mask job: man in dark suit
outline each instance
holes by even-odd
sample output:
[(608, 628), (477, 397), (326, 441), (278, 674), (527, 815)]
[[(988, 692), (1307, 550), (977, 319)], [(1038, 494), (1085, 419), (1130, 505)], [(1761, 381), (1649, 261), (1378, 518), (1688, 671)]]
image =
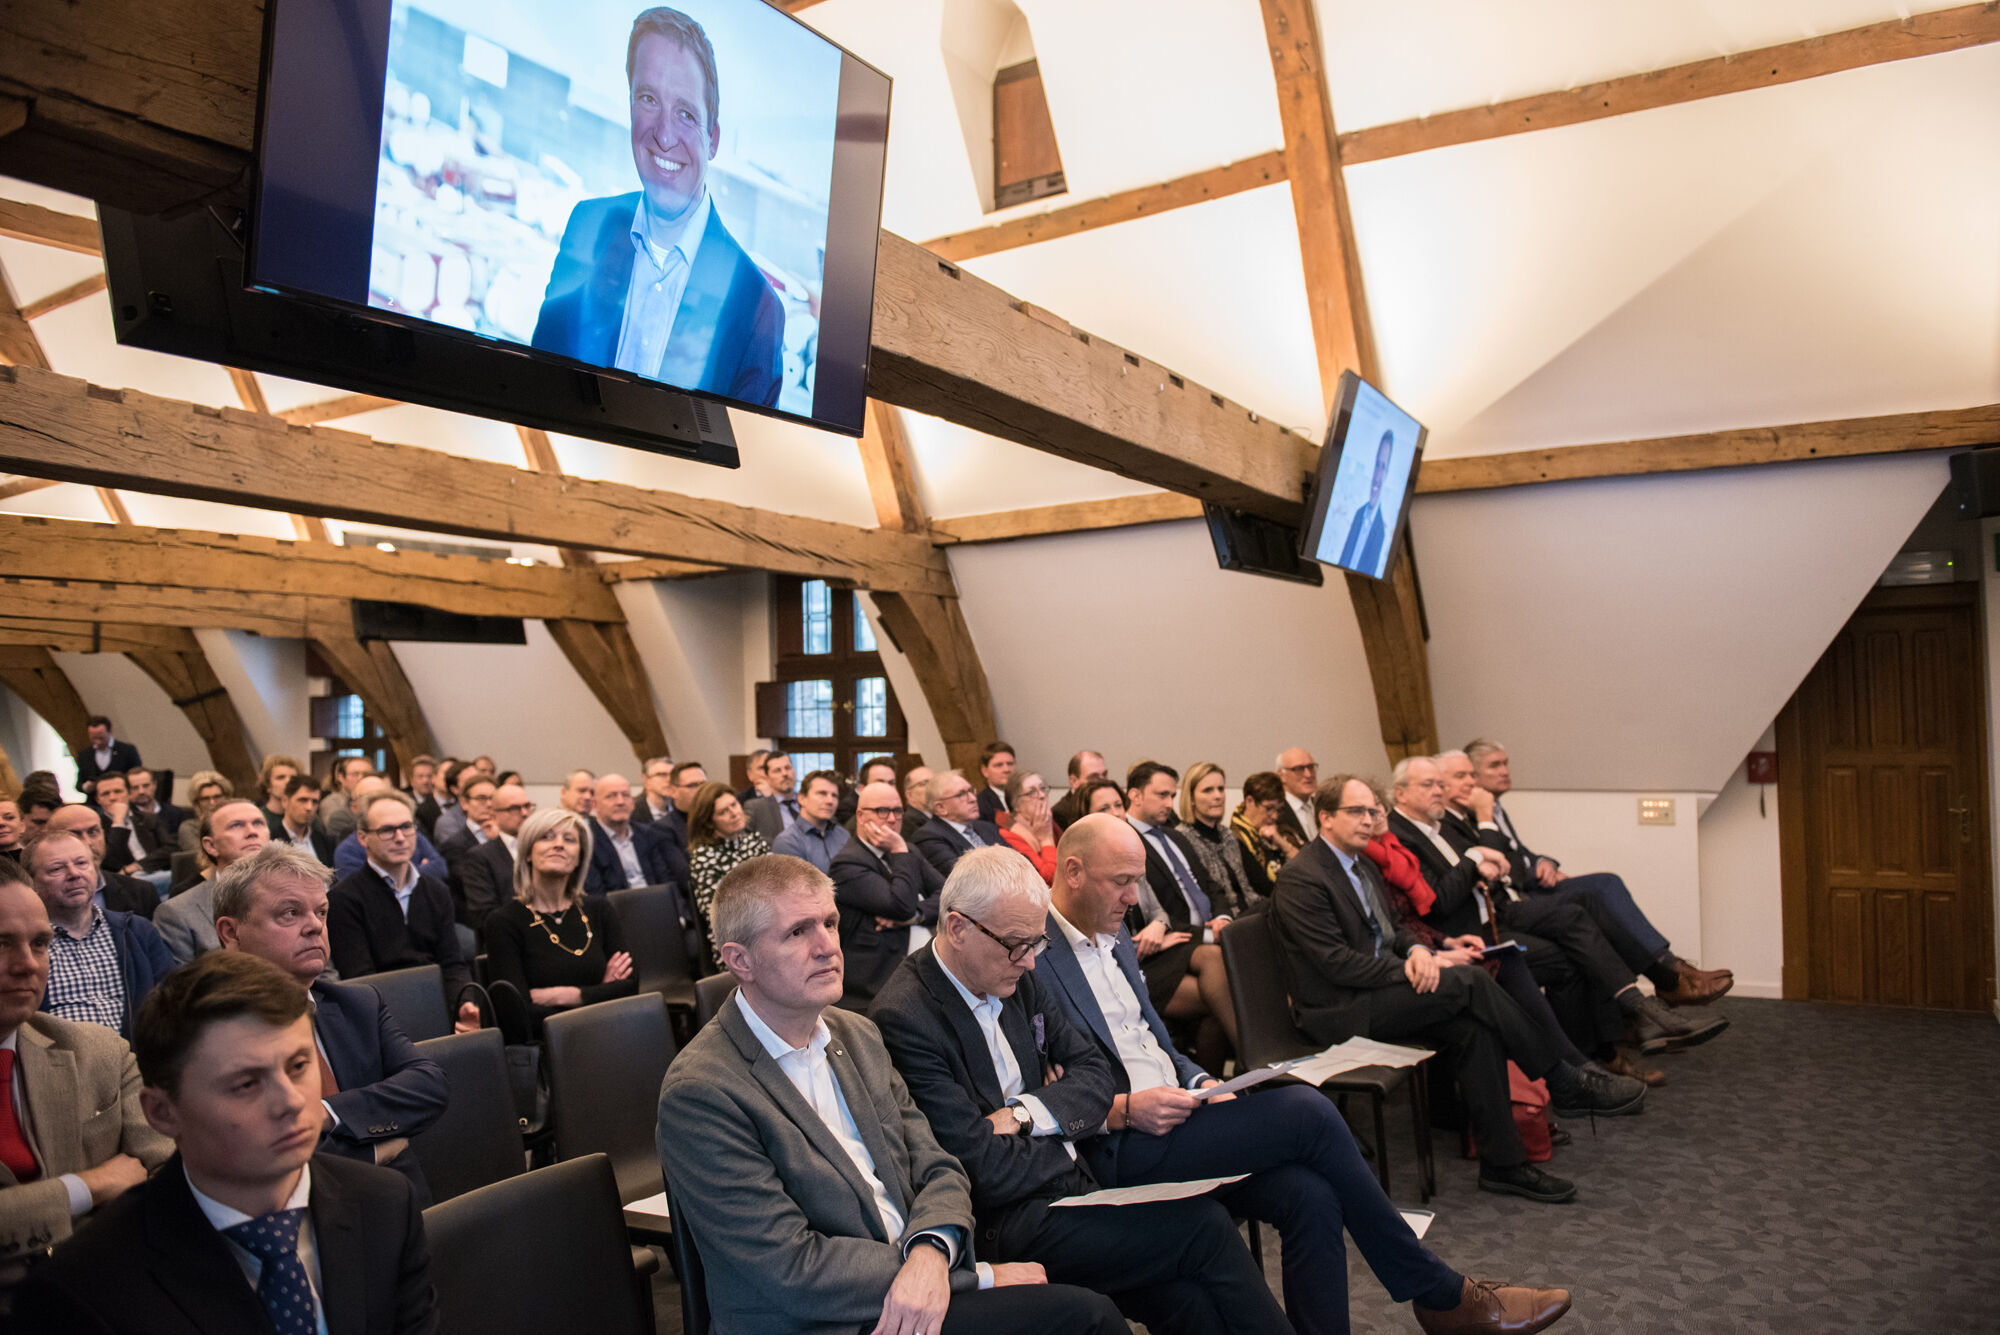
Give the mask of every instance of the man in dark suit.
[(1562, 1054), (1560, 1046), (1527, 1019), (1485, 971), (1436, 957), (1393, 917), (1379, 874), (1363, 853), (1380, 812), (1369, 784), (1353, 775), (1337, 775), (1319, 787), (1315, 802), (1321, 835), (1287, 864), (1276, 881), (1270, 913), (1297, 1025), (1316, 1043), (1333, 1044), (1354, 1036), (1419, 1043), (1440, 1051), (1458, 1078), (1480, 1154), (1479, 1188), (1550, 1204), (1574, 1199), (1575, 1186), (1530, 1164), (1512, 1118), (1505, 1063), (1510, 1059), (1531, 1079), (1545, 1079), (1555, 1104), (1582, 1112), (1615, 1114), (1644, 1099), (1638, 1082), (1581, 1067)]
[(323, 1116), (320, 1071), (305, 990), (272, 963), (236, 952), (210, 952), (171, 977), (148, 1007), (135, 1039), (143, 1111), (154, 1128), (174, 1141), (179, 1151), (152, 1178), (102, 1209), (92, 1224), (60, 1247), (24, 1288), (15, 1314), (26, 1329), (92, 1335), (306, 1335), (323, 1325), (330, 1335), (428, 1335), (437, 1325), (418, 1201), (406, 1180), (392, 1172), (315, 1152)]
[(708, 186), (707, 171), (720, 143), (719, 92), (714, 51), (701, 25), (677, 11), (655, 7), (639, 14), (628, 44), (632, 154), (641, 189), (626, 195), (586, 200), (576, 205), (567, 224), (532, 339), (533, 346), (600, 366), (765, 406), (776, 405), (782, 384), (784, 307), (771, 285), (723, 223)]
[(649, 885), (673, 885), (685, 891), (689, 880), (688, 851), (670, 826), (638, 823), (632, 819), (635, 798), (625, 777), (614, 773), (601, 776), (596, 783), (596, 815), (591, 819), (593, 838), (592, 862), (587, 875), (587, 893), (606, 894), (613, 890)]
[(156, 774), (143, 766), (136, 766), (126, 771), (131, 804), (135, 810), (152, 818), (170, 845), (177, 841), (181, 824), (190, 817), (190, 812), (173, 804), (165, 794), (158, 793)]
[(938, 898), (946, 879), (926, 859), (909, 849), (901, 833), (902, 808), (894, 784), (876, 783), (863, 788), (856, 816), (856, 835), (832, 858), (829, 870), (840, 915), (839, 935), (845, 962), (845, 989), (841, 1003), (849, 1009), (862, 1010), (914, 947), (922, 944), (937, 921)]
[(178, 844), (162, 831), (153, 817), (134, 808), (129, 798), (129, 777), (124, 771), (105, 771), (98, 776), (90, 805), (102, 818), (105, 843), (104, 866), (121, 874), (159, 873), (161, 882)]
[(674, 766), (668, 757), (656, 757), (645, 760), (642, 765), (642, 787), (631, 818), (635, 823), (654, 824), (668, 819), (675, 809), (672, 795)]
[(1002, 740), (986, 743), (982, 750), (979, 768), (982, 784), (978, 792), (978, 813), (980, 819), (994, 823), (999, 828), (1005, 828), (1007, 822), (1003, 818), (1010, 815), (1004, 792), (1017, 767), (1016, 753), (1010, 745)]
[(1186, 835), (1168, 825), (1178, 793), (1178, 772), (1158, 762), (1142, 761), (1127, 773), (1127, 821), (1141, 837), (1146, 863), (1146, 883), (1127, 919), (1153, 1001), (1168, 1018), (1202, 1023), (1212, 1019), (1231, 1048), (1236, 1040), (1235, 1020), (1217, 935), (1228, 920), (1214, 910), (1218, 893)]
[(1073, 1028), (1091, 1037), (1113, 1072), (1117, 1093), (1104, 1133), (1080, 1144), (1098, 1180), (1117, 1186), (1251, 1173), (1250, 1178), (1216, 1193), (1233, 1213), (1273, 1223), (1282, 1234), (1286, 1307), (1300, 1330), (1345, 1330), (1347, 1299), (1341, 1224), (1353, 1235), (1371, 1269), (1396, 1301), (1413, 1301), (1418, 1322), (1429, 1331), (1536, 1330), (1560, 1316), (1570, 1303), (1564, 1291), (1501, 1287), (1462, 1278), (1421, 1245), (1370, 1173), (1339, 1111), (1316, 1090), (1295, 1084), (1258, 1089), (1243, 1099), (1198, 1104), (1191, 1092), (1216, 1083), (1212, 1074), (1177, 1050), (1147, 992), (1123, 917), (1135, 899), (1143, 854), (1132, 828), (1102, 812), (1079, 820), (1062, 838), (1038, 973)]
[(1338, 561), (1341, 566), (1373, 576), (1381, 576), (1384, 559), (1387, 530), (1381, 503), (1381, 493), (1388, 475), (1395, 445), (1394, 432), (1385, 429), (1380, 440), (1372, 475), (1369, 499), (1356, 511)]
[(150, 921), (160, 904), (159, 892), (151, 882), (107, 870), (109, 854), (112, 844), (107, 835), (102, 814), (96, 808), (70, 803), (58, 809), (45, 824), (42, 838), (54, 833), (72, 834), (83, 840), (97, 866), (96, 903), (99, 908), (135, 915)]
[(122, 773), (143, 764), (135, 745), (113, 738), (113, 726), (109, 717), (99, 714), (90, 716), (87, 721), (88, 747), (78, 757), (78, 787), (88, 796), (94, 796), (95, 780), (103, 773), (114, 771)]
[(705, 769), (699, 762), (683, 762), (674, 766), (671, 773), (670, 806), (661, 823), (670, 824), (680, 836), (683, 846), (687, 847), (689, 838), (688, 818), (695, 796), (708, 779)]
[(1081, 807), (1081, 791), (1088, 782), (1108, 776), (1108, 765), (1102, 753), (1089, 750), (1076, 752), (1069, 760), (1067, 770), (1069, 790), (1052, 808), (1052, 814), (1058, 834), (1086, 814)]
[(413, 808), (405, 795), (392, 791), (370, 794), (356, 818), (369, 857), (366, 867), (334, 884), (330, 892), (329, 928), (333, 962), (343, 979), (353, 981), (375, 972), (432, 964), (440, 966), (448, 1009), (456, 1009), (461, 1022), (477, 1028), (478, 1007), (470, 1000), (460, 1003), (461, 990), (472, 981), (470, 968), (461, 951), (450, 890), (444, 882), (419, 872), (412, 860), (417, 831)]
[(1106, 1210), (1090, 1207), (1052, 1208), (1056, 1200), (1093, 1191), (1099, 1184), (1079, 1158), (1076, 1141), (1095, 1133), (1112, 1111), (1114, 1084), (1109, 1063), (1045, 995), (1033, 973), (1035, 953), (1045, 941), (1048, 890), (1032, 867), (1000, 850), (978, 850), (963, 857), (947, 884), (938, 937), (903, 963), (870, 1009), (900, 1073), (944, 1148), (958, 1158), (971, 1180), (982, 1257), (1038, 1261), (1058, 1281), (1096, 1287), (1151, 1330), (1291, 1330), (1220, 1201), (1200, 1197)]
[(1040, 1335), (1123, 1335), (1125, 1324), (1109, 1301), (1080, 1289), (1045, 1284), (1040, 1265), (974, 1263), (974, 1214), (965, 1172), (939, 1145), (868, 1020), (833, 1007), (843, 990), (838, 915), (828, 878), (803, 860), (772, 855), (740, 862), (718, 885), (712, 908), (713, 940), (741, 987), (677, 1057), (661, 1085), (657, 1142), (676, 1217), (701, 1253), (716, 1329), (774, 1335), (847, 1335), (870, 1330), (946, 1335), (1028, 1330)]
[(1277, 823), (1281, 830), (1288, 832), (1299, 846), (1303, 846), (1316, 837), (1316, 818), (1313, 811), (1313, 798), (1318, 782), (1318, 767), (1312, 755), (1303, 748), (1293, 746), (1276, 757), (1275, 767), (1284, 790), (1284, 797), (1277, 813)]
[(73, 833), (45, 831), (26, 848), (21, 868), (29, 875), (53, 925), (47, 991), (41, 1006), (64, 1019), (102, 1025), (128, 1038), (141, 1003), (154, 986), (175, 967), (173, 957), (150, 922), (134, 914), (99, 907), (94, 901), (99, 867), (87, 844)]
[(454, 843), (457, 853), (451, 860), (452, 872), (451, 888), (459, 921), (480, 933), (488, 914), (514, 897), (513, 875), (516, 837), (524, 821), (537, 807), (522, 785), (509, 783), (495, 791), (491, 799), (491, 817), (494, 836), (483, 843), (474, 843), (470, 830)]
[(932, 770), (919, 763), (903, 774), (899, 783), (904, 809), (902, 832), (906, 840), (914, 844), (916, 834), (930, 821), (931, 797), (935, 787), (935, 776)]
[(799, 818), (799, 806), (793, 761), (785, 752), (773, 750), (766, 755), (762, 770), (766, 790), (764, 795), (748, 800), (745, 804), (745, 812), (749, 825), (763, 835), (767, 843), (774, 843), (781, 833)]
[(283, 807), (269, 831), (271, 841), (299, 848), (331, 870), (335, 865), (337, 844), (318, 821), (317, 814), (323, 790), (319, 781), (311, 775), (301, 773), (288, 780), (284, 792)]
[(441, 1118), (450, 1094), (444, 1071), (434, 1062), (421, 1056), (370, 986), (335, 982), (323, 976), (330, 965), (326, 928), (328, 871), (296, 848), (274, 843), (219, 875), (216, 893), (217, 930), (224, 950), (239, 950), (277, 964), (311, 992), (314, 1035), (324, 1062), (321, 1098), (327, 1113), (319, 1152), (394, 1168), (410, 1180), (421, 1205), (430, 1204), (430, 1191), (408, 1141)]
[(438, 760), (430, 755), (419, 755), (411, 761), (407, 775), (409, 786), (405, 791), (412, 798), (419, 825), (428, 837), (442, 811), (438, 796)]
[(976, 847), (1007, 847), (997, 826), (979, 816), (978, 802), (973, 785), (960, 770), (948, 769), (939, 772), (933, 780), (931, 808), (932, 817), (917, 833), (913, 841), (918, 851), (943, 875), (948, 876), (959, 857)]

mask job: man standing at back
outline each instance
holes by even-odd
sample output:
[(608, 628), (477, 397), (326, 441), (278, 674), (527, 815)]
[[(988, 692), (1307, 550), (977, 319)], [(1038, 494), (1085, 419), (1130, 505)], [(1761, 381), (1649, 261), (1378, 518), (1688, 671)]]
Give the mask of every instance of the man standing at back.
[(143, 764), (136, 746), (114, 739), (112, 721), (102, 714), (90, 716), (87, 721), (88, 748), (78, 757), (78, 788), (89, 797), (94, 797), (95, 782), (99, 775), (111, 771), (124, 772)]
[(1123, 1335), (1126, 1326), (1110, 1303), (1086, 1291), (1045, 1284), (1040, 1265), (974, 1266), (970, 1196), (964, 1171), (938, 1145), (867, 1019), (833, 1008), (843, 991), (837, 912), (828, 878), (801, 860), (772, 855), (739, 863), (718, 885), (712, 909), (713, 939), (740, 988), (670, 1066), (661, 1088), (658, 1145), (677, 1220), (701, 1251), (717, 1331), (781, 1335), (964, 1335), (1021, 1330), (1043, 1335)]

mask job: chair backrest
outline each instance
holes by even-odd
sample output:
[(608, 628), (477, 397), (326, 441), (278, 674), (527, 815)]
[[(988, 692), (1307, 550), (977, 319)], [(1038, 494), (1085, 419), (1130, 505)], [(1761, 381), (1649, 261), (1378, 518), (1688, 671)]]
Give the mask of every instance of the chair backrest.
[(1237, 1047), (1241, 1069), (1250, 1069), (1317, 1050), (1297, 1029), (1292, 1017), (1278, 945), (1266, 914), (1234, 919), (1224, 927), (1219, 939), (1238, 1027)]
[(477, 935), (472, 928), (462, 923), (454, 922), (453, 927), (460, 949), (461, 956), (466, 959), (473, 959), (479, 952), (479, 944)]
[(170, 893), (176, 894), (187, 888), (199, 883), (201, 879), (201, 853), (174, 851), (169, 858), (170, 875), (169, 880)]
[(725, 972), (699, 979), (696, 983), (696, 1022), (698, 1028), (710, 1021), (737, 987), (737, 981), (733, 973)]
[(444, 997), (441, 967), (433, 964), (374, 973), (350, 981), (363, 983), (375, 989), (388, 1011), (414, 1042), (451, 1034), (453, 1027)]
[(424, 1040), (414, 1045), (419, 1053), (442, 1066), (449, 1082), (450, 1098), (442, 1118), (412, 1139), (412, 1146), (435, 1201), (444, 1201), (526, 1171), (523, 1141), (509, 1081), (503, 1040), (497, 1028)]
[(680, 1284), (683, 1327), (683, 1335), (708, 1335), (713, 1320), (705, 1289), (705, 1272), (696, 1241), (685, 1223), (670, 1183), (668, 1189), (669, 1210), (673, 1220), (672, 1237), (673, 1265)]
[(439, 1335), (544, 1335), (547, 1331), (587, 1330), (596, 1335), (653, 1335), (655, 1328), (650, 1294), (637, 1283), (614, 1174), (606, 1156), (593, 1155), (524, 1173), (438, 1204), (423, 1212), (439, 1318)]
[(657, 994), (645, 993), (548, 1015), (544, 1025), (545, 1057), (556, 1158), (565, 1159), (598, 1153), (607, 1154), (615, 1171), (621, 1200), (627, 1203), (660, 1193), (663, 1181), (656, 1143), (660, 1083), (676, 1050), (664, 1002)]
[(680, 917), (680, 892), (672, 885), (651, 885), (612, 891), (606, 897), (617, 919), (632, 961), (639, 992), (656, 992), (671, 1001), (684, 1003), (694, 980)]

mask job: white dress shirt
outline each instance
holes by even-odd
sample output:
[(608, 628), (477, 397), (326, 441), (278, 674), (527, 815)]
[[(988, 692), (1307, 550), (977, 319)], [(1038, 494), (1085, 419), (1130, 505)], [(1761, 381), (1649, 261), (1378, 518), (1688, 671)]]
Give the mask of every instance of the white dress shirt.
[(420, 875), (414, 861), (405, 864), (400, 881), (370, 857), (368, 867), (392, 889), (403, 916), (407, 919), (411, 897)]
[(1315, 837), (1317, 830), (1317, 817), (1313, 808), (1313, 798), (1302, 798), (1286, 790), (1285, 799), (1297, 818), (1308, 839)]
[(1051, 912), (1069, 943), (1109, 1029), (1132, 1093), (1162, 1086), (1178, 1087), (1178, 1072), (1147, 1023), (1137, 997), (1114, 956), (1116, 936), (1085, 936), (1053, 908)]
[(614, 850), (617, 854), (627, 881), (627, 888), (636, 888), (648, 884), (637, 854), (631, 825), (628, 823), (622, 838), (608, 827), (604, 827)]
[(615, 360), (615, 367), (657, 380), (691, 273), (692, 264), (712, 211), (712, 201), (705, 188), (702, 198), (662, 248), (650, 234), (646, 200), (642, 192), (630, 231), (634, 255)]
[(288, 821), (281, 818), (281, 836), (284, 841), (317, 862), (319, 858), (310, 836), (310, 826), (305, 830), (293, 830)]
[[(1440, 825), (1426, 822), (1412, 813), (1398, 808), (1399, 812), (1420, 831), (1445, 859), (1447, 863), (1454, 866), (1463, 860), (1461, 856), (1443, 836)], [(1490, 921), (1485, 895), (1474, 895), (1480, 921), (1484, 923)]]
[[(974, 995), (938, 957), (939, 966), (972, 1012), (984, 1038), (997, 1075), (1005, 1104), (1018, 1104), (1031, 1114), (1033, 1136), (1061, 1135), (1060, 1126), (1040, 1099), (1033, 1094), (1023, 1094), (1024, 1082), (1021, 1071), (999, 1022), (1005, 999), (995, 996), (980, 998)], [(1077, 1156), (1074, 1148), (1066, 1138), (1062, 1143), (1073, 1161)]]
[[(263, 1260), (237, 1243), (222, 1230), (253, 1221), (255, 1217), (210, 1198), (195, 1187), (190, 1177), (188, 1184), (196, 1203), (233, 1255), (253, 1290), (260, 1282)], [(300, 1224), (297, 1249), (314, 1294), (318, 1335), (329, 1335), (325, 1312), (324, 1291), (310, 1209)], [(301, 1167), (299, 1182), (281, 1209), (308, 1209), (310, 1193), (310, 1168), (308, 1164)]]
[[(32, 1116), (27, 1104), (18, 1057), (19, 1028), (0, 1040), (0, 1050), (14, 1051), (17, 1055), (10, 1084), (10, 1097), (17, 1126), (29, 1146), (35, 1149), (37, 1161), (41, 1161), (41, 1151), (33, 1127)], [(66, 1189), (72, 1219), (79, 1218), (90, 1211), (93, 1205), (92, 1193), (79, 1175), (71, 1173), (58, 1176)]]

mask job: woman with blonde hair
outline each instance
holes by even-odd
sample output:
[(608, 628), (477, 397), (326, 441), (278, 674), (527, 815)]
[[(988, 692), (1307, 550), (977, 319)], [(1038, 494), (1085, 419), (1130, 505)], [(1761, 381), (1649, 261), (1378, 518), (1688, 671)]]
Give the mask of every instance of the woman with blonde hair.
[(176, 839), (181, 852), (201, 853), (199, 826), (201, 819), (234, 795), (233, 783), (219, 772), (212, 770), (198, 770), (186, 780), (192, 817), (182, 822)]
[(1226, 916), (1239, 917), (1262, 910), (1266, 903), (1265, 894), (1255, 888), (1244, 862), (1242, 846), (1233, 829), (1228, 810), (1226, 772), (1215, 762), (1201, 761), (1189, 767), (1178, 798), (1181, 828), (1221, 895), (1215, 908)]
[(268, 813), (283, 813), (286, 798), (285, 790), (291, 778), (302, 772), (298, 761), (289, 756), (272, 753), (264, 756), (260, 770), (256, 799)]
[(512, 900), (489, 913), (484, 926), (490, 980), (509, 982), (529, 1003), (535, 1029), (553, 1012), (635, 994), (636, 980), (615, 914), (603, 897), (585, 897), (584, 886), (593, 848), (589, 822), (576, 813), (558, 807), (537, 811), (526, 819), (517, 833)]

